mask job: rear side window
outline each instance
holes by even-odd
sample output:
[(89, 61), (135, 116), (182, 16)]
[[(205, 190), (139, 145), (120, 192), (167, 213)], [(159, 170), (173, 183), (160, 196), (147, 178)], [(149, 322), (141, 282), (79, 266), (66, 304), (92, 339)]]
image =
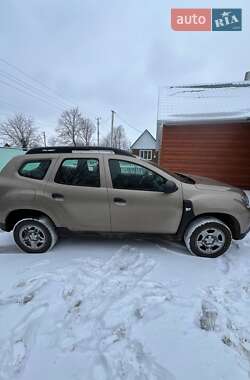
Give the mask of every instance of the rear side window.
[(74, 186), (95, 187), (100, 187), (100, 180), (99, 161), (96, 159), (89, 159), (82, 158), (78, 159), (65, 159), (61, 165), (57, 173), (55, 178), (55, 182), (61, 184)]
[(23, 164), (20, 168), (19, 170), (19, 174), (24, 177), (40, 180), (42, 180), (45, 176), (47, 172), (51, 162), (50, 160), (31, 160), (33, 161), (28, 161)]

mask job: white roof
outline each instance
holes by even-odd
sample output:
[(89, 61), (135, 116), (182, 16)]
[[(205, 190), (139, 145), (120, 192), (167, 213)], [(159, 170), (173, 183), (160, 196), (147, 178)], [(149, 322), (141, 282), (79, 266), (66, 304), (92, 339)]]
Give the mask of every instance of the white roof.
[(137, 138), (137, 140), (131, 145), (131, 149), (155, 149), (156, 147), (156, 141), (155, 139), (147, 129)]
[(245, 120), (250, 118), (250, 81), (227, 83), (180, 86), (164, 87), (160, 89), (159, 97), (158, 116), (158, 121), (169, 123), (183, 123), (204, 121), (237, 120)]

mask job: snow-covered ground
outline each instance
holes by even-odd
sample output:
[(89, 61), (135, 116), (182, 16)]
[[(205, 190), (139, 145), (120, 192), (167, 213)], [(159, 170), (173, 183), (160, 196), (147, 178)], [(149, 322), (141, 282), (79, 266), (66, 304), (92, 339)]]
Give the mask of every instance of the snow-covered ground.
[(230, 251), (219, 259), (202, 259), (188, 255), (183, 247), (173, 243), (150, 239), (142, 240), (133, 238), (123, 239), (73, 237), (60, 241), (51, 253), (42, 255), (31, 255), (19, 253), (10, 234), (0, 233), (0, 379), (42, 380), (46, 379), (71, 380), (142, 380), (197, 379), (210, 380), (214, 379), (237, 380), (249, 379), (250, 363), (250, 236), (238, 243), (234, 243)]

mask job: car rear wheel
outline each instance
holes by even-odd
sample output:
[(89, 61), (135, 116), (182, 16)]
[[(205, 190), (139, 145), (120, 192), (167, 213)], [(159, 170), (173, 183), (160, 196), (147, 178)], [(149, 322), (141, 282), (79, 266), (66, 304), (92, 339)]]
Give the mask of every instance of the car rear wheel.
[(216, 218), (198, 218), (188, 226), (184, 236), (184, 240), (187, 248), (192, 254), (197, 256), (211, 258), (215, 258), (225, 253), (229, 248), (231, 244), (232, 240), (232, 235), (231, 231), (228, 226), (218, 219)]
[(57, 241), (57, 234), (54, 226), (50, 220), (44, 216), (40, 218), (29, 218), (18, 221), (14, 227), (13, 232), (14, 239), (19, 248), (23, 251), (29, 253), (43, 253), (48, 251), (53, 248)]

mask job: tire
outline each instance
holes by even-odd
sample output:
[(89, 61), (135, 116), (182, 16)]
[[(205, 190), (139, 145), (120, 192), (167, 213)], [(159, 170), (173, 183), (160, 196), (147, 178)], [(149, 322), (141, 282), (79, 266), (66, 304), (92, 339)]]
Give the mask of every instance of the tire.
[(220, 256), (226, 252), (230, 247), (232, 240), (232, 235), (231, 231), (227, 225), (218, 219), (210, 217), (211, 218), (199, 218), (194, 221), (190, 224), (185, 232), (184, 236), (184, 240), (187, 248), (192, 254), (200, 257), (213, 258)]
[(29, 218), (18, 221), (14, 227), (13, 232), (14, 239), (18, 247), (23, 251), (27, 253), (45, 253), (53, 248), (57, 241), (57, 234), (54, 226), (50, 220), (44, 216), (40, 218)]

